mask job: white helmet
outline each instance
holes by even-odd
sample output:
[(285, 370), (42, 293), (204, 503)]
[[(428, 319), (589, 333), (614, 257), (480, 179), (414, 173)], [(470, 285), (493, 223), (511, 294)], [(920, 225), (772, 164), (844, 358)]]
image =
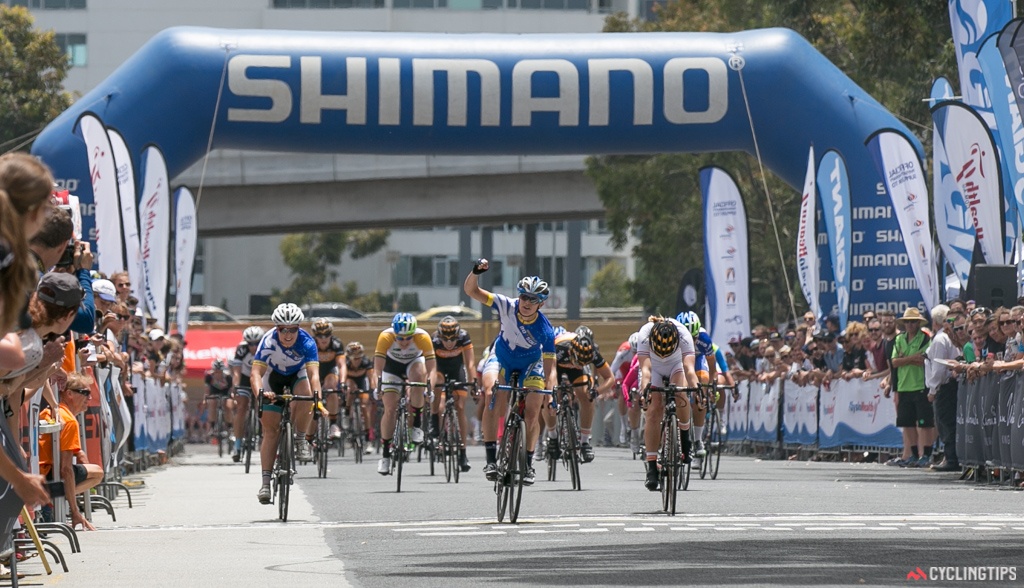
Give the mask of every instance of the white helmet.
[(521, 279), (518, 284), (517, 288), (520, 295), (525, 295), (537, 297), (540, 301), (545, 301), (549, 294), (549, 288), (547, 283), (537, 276), (529, 276)]
[(243, 339), (248, 343), (254, 344), (259, 342), (265, 334), (264, 330), (258, 326), (250, 326), (243, 331)]
[(277, 325), (299, 325), (304, 319), (304, 315), (299, 307), (292, 303), (281, 303), (274, 311), (271, 316), (272, 321)]
[(633, 353), (636, 353), (639, 341), (640, 335), (639, 337), (639, 332), (634, 332), (628, 337), (628, 341), (630, 348)]

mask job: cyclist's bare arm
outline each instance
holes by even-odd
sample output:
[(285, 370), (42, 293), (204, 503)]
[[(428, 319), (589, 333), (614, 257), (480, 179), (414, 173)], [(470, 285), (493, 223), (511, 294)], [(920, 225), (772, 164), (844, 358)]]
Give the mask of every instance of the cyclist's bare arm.
[[(464, 291), (473, 299), (483, 304), (488, 304), (492, 293), (479, 287), (478, 278), (478, 274), (474, 271), (467, 275), (464, 285)], [(474, 268), (485, 271), (489, 268), (489, 263), (486, 259), (480, 259)]]
[(436, 375), (436, 359), (431, 358), (425, 360), (425, 368), (427, 376), (425, 380), (427, 382), (431, 382), (435, 381)]
[(262, 381), (264, 370), (263, 364), (254, 362), (251, 368), (250, 377), (250, 386), (255, 395), (262, 387)]
[(467, 382), (476, 382), (476, 376), (475, 365), (476, 367), (475, 354), (471, 344), (463, 349), (464, 368), (466, 372), (466, 376)]
[(556, 360), (554, 354), (545, 354), (543, 358), (543, 368), (545, 376), (546, 386), (547, 390), (554, 390), (558, 384), (558, 378), (556, 366)]
[(643, 390), (646, 386), (651, 384), (651, 361), (649, 356), (641, 356), (639, 362), (640, 373), (638, 381), (638, 389)]
[(683, 360), (684, 376), (686, 381), (686, 385), (691, 388), (696, 388), (698, 384), (698, 379), (695, 370), (695, 356), (691, 354), (683, 356)]
[(616, 394), (615, 385), (615, 381), (614, 374), (611, 369), (607, 364), (597, 369), (597, 375), (601, 378), (601, 383), (598, 389), (599, 398), (604, 399), (610, 398)]
[(321, 385), (318, 365), (311, 363), (307, 363), (305, 367), (310, 386), (310, 393), (321, 391)]

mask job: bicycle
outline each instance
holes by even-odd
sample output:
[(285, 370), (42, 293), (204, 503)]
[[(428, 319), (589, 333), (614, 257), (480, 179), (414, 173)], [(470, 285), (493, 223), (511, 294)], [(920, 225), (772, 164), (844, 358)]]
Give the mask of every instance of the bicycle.
[[(204, 396), (204, 403), (208, 403), (211, 399), (216, 402), (216, 414), (213, 426), (209, 435), (216, 438), (219, 458), (224, 456), (225, 448), (229, 443), (229, 439), (231, 431), (226, 420), (225, 415), (224, 403), (229, 397), (217, 394), (213, 395), (208, 394)], [(232, 450), (229, 446), (228, 451)]]
[(677, 387), (671, 383), (663, 387), (649, 386), (648, 391), (665, 394), (664, 411), (661, 424), (661, 445), (658, 455), (658, 459), (663, 510), (673, 516), (676, 514), (677, 494), (679, 489), (685, 490), (689, 482), (689, 459), (683, 460), (682, 444), (676, 411), (676, 394), (694, 392), (696, 388)]
[(444, 465), (446, 482), (451, 482), (453, 478), (455, 483), (459, 482), (461, 467), (459, 460), (460, 453), (465, 450), (462, 440), (458, 416), (456, 412), (456, 396), (452, 393), (456, 390), (468, 389), (473, 397), (477, 397), (476, 383), (446, 380), (444, 384), (436, 385), (446, 397), (443, 416), (440, 423), (440, 428), (436, 450), (438, 458)]
[[(350, 415), (350, 425), (346, 431), (353, 450), (355, 463), (362, 463), (364, 454), (365, 444), (365, 428), (363, 422), (362, 402), (361, 396), (365, 391), (357, 389), (347, 390), (346, 386), (346, 390), (349, 395), (348, 407)], [(344, 448), (345, 442), (344, 437), (339, 440), (339, 455), (344, 455)]]
[(313, 418), (316, 426), (312, 446), (313, 461), (317, 464), (317, 472), (319, 478), (326, 478), (327, 474), (327, 456), (332, 442), (329, 436), (329, 419), (326, 413), (326, 409), (318, 394), (314, 392)]
[[(638, 428), (639, 432), (639, 442), (635, 451), (631, 448), (632, 459), (636, 460), (645, 456), (645, 445), (643, 433), (645, 429), (645, 423), (646, 419), (643, 410), (641, 410), (640, 423)], [(641, 409), (645, 408), (642, 401), (643, 397), (635, 386), (629, 389), (629, 399), (631, 405), (639, 403)]]
[(712, 393), (708, 403), (709, 405), (702, 439), (707, 453), (702, 462), (700, 470), (700, 478), (704, 479), (709, 472), (713, 481), (718, 477), (721, 456), (725, 442), (725, 435), (722, 431), (722, 422), (721, 413), (717, 406), (721, 388), (709, 384), (700, 386)]
[[(290, 487), (294, 482), (294, 477), (297, 467), (293, 444), (293, 429), (290, 413), (290, 406), (293, 401), (318, 401), (318, 396), (301, 396), (291, 395), (291, 388), (285, 387), (283, 393), (276, 396), (284, 401), (282, 412), (277, 452), (271, 474), (272, 496), (272, 502), (276, 501), (278, 505), (279, 519), (283, 522), (287, 521), (289, 503)], [(262, 398), (264, 391), (260, 390), (260, 404), (259, 412), (262, 417)]]
[(251, 458), (254, 450), (258, 453), (260, 444), (258, 440), (262, 437), (261, 424), (259, 417), (259, 408), (249, 388), (239, 388), (249, 392), (250, 402), (244, 425), (242, 443), (241, 445), (243, 456), (244, 469), (245, 473), (249, 473), (251, 464)]
[[(496, 385), (493, 390), (509, 392), (509, 410), (505, 420), (504, 429), (497, 455), (495, 489), (497, 497), (497, 517), (499, 523), (503, 522), (507, 510), (511, 524), (517, 522), (520, 508), (523, 488), (523, 480), (529, 469), (526, 453), (526, 427), (524, 418), (526, 409), (526, 398), (529, 393), (553, 394), (551, 390), (545, 390), (525, 388), (519, 385), (520, 372), (514, 370), (508, 379), (509, 385)], [(495, 397), (492, 393), (490, 409), (494, 408)]]
[[(582, 462), (581, 439), (578, 422), (578, 407), (574, 388), (591, 386), (590, 378), (585, 382), (570, 384), (563, 376), (563, 382), (556, 388), (555, 403), (558, 407), (556, 413), (556, 423), (557, 436), (560, 453), (560, 460), (569, 472), (573, 491), (582, 489), (579, 469)], [(547, 457), (549, 481), (555, 481), (558, 461), (549, 454)], [(591, 398), (596, 394), (591, 389)]]
[(400, 381), (402, 382), (390, 382), (378, 384), (382, 389), (386, 387), (393, 388), (397, 387), (401, 389), (399, 396), (399, 402), (396, 412), (396, 422), (394, 434), (392, 440), (390, 472), (396, 479), (396, 492), (401, 492), (403, 463), (408, 460), (412, 445), (409, 440), (408, 411), (408, 399), (405, 390), (410, 387), (422, 387), (426, 388), (428, 384), (421, 382)]
[[(437, 432), (433, 431), (432, 419), (426, 417), (421, 427), (424, 433), (424, 441), (417, 446), (417, 462), (422, 462), (425, 452), (428, 458), (430, 475), (435, 476), (435, 463), (437, 454), (435, 444)], [(429, 390), (424, 392), (424, 415), (429, 415), (429, 407), (432, 406), (433, 396), (433, 392)]]

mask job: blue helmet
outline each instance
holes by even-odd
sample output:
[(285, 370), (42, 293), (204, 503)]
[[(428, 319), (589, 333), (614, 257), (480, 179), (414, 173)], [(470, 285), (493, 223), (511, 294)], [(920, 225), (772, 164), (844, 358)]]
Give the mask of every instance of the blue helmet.
[(676, 318), (677, 321), (687, 327), (693, 337), (695, 337), (699, 334), (701, 327), (701, 323), (697, 314), (692, 311), (686, 311), (678, 314)]
[(416, 332), (418, 325), (416, 317), (409, 313), (397, 313), (393, 319), (392, 324), (392, 328), (397, 336), (408, 336), (412, 335)]

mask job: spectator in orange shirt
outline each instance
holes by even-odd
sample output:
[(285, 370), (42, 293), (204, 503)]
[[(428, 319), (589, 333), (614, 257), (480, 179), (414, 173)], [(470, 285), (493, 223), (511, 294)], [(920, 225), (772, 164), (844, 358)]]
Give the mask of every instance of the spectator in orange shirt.
[[(62, 426), (60, 437), (60, 478), (64, 483), (64, 488), (71, 516), (72, 525), (82, 524), (84, 530), (95, 530), (94, 526), (81, 513), (74, 498), (79, 493), (85, 492), (102, 481), (104, 473), (101, 466), (89, 462), (80, 442), (79, 424), (76, 416), (86, 410), (92, 393), (90, 387), (94, 383), (90, 376), (79, 373), (70, 373), (67, 378), (67, 383), (60, 395), (59, 416)], [(51, 435), (40, 435), (40, 473), (51, 479), (52, 461), (52, 446)], [(40, 418), (51, 422), (55, 422), (52, 412), (48, 407), (40, 413)], [(78, 462), (73, 464), (73, 458)]]

